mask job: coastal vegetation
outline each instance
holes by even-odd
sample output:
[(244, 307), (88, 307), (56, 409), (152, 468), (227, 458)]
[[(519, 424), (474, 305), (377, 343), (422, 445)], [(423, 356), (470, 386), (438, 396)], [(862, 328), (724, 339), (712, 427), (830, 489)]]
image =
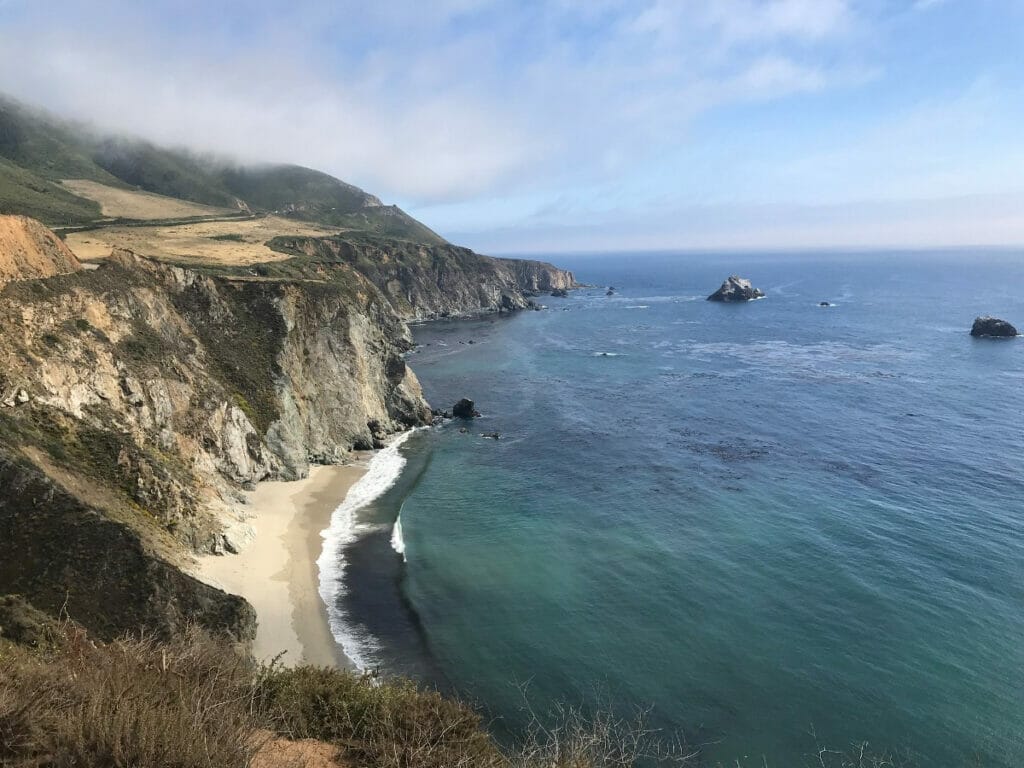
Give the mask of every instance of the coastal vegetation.
[[(233, 644), (191, 628), (166, 643), (138, 637), (96, 642), (74, 622), (52, 620), (20, 599), (0, 596), (0, 764), (14, 768), (48, 768), (145, 766), (151, 768), (275, 768), (279, 766), (374, 766), (378, 768), (631, 768), (644, 765), (700, 766), (700, 749), (646, 728), (642, 717), (621, 718), (604, 711), (590, 716), (572, 707), (534, 718), (524, 732), (504, 744), (494, 740), (481, 713), (468, 704), (400, 679), (384, 680), (345, 669), (256, 665)], [(894, 756), (871, 753), (864, 744), (846, 752), (820, 748), (808, 753), (806, 766), (821, 768), (910, 768), (911, 764)], [(735, 762), (740, 768), (768, 765), (759, 761)]]
[[(126, 224), (158, 218), (176, 218), (180, 224), (201, 220), (217, 210), (242, 214), (276, 214), (289, 219), (415, 242), (440, 245), (445, 240), (396, 206), (389, 206), (360, 189), (319, 171), (292, 165), (243, 166), (223, 158), (195, 154), (187, 150), (159, 147), (143, 140), (105, 135), (0, 96), (0, 214), (26, 214), (53, 226), (103, 226), (101, 204)], [(173, 199), (174, 205), (162, 215), (150, 212), (128, 194), (134, 190)]]

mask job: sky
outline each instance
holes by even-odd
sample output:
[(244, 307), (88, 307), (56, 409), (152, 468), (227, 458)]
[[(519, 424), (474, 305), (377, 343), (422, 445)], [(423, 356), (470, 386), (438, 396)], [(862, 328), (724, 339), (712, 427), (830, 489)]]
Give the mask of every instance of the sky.
[(107, 129), (250, 161), (294, 162), (328, 172), (400, 206), (453, 241), (490, 253), (673, 249), (1024, 245), (1024, 0), (520, 0), (275, 1), (159, 0), (0, 0), (0, 92)]

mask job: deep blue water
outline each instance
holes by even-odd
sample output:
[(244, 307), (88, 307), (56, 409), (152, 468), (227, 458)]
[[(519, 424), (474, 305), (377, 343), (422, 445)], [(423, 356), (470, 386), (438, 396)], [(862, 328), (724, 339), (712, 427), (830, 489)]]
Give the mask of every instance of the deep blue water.
[[(352, 623), (375, 639), (374, 659), (384, 667), (460, 691), (486, 706), (500, 732), (521, 723), (523, 682), (534, 706), (590, 700), (598, 693), (616, 707), (649, 706), (651, 722), (705, 744), (708, 762), (746, 757), (753, 765), (794, 765), (820, 741), (840, 747), (858, 741), (915, 751), (927, 766), (1024, 765), (1024, 340), (974, 340), (967, 333), (976, 314), (991, 313), (1024, 325), (1024, 253), (817, 255), (640, 255), (552, 257), (587, 283), (617, 286), (614, 298), (595, 288), (544, 300), (549, 310), (476, 321), (427, 324), (414, 329), (422, 348), (409, 358), (431, 403), (447, 407), (462, 395), (474, 398), (485, 415), (460, 434), (458, 421), (413, 435), (401, 449), (409, 462), (397, 485), (360, 514), (372, 528), (347, 552), (345, 608)], [(736, 306), (703, 301), (730, 272), (742, 274), (767, 291), (766, 299)], [(400, 509), (408, 562), (390, 548), (390, 526)], [(496, 429), (499, 442), (478, 436)]]

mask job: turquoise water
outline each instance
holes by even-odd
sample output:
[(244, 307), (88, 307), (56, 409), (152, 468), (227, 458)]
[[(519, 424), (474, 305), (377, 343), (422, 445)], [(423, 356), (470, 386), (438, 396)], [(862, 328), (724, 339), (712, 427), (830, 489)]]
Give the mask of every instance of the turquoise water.
[[(413, 435), (401, 449), (408, 462), (397, 485), (360, 513), (365, 530), (345, 552), (346, 618), (367, 641), (374, 663), (469, 695), (488, 709), (499, 731), (513, 730), (522, 719), (522, 682), (536, 708), (602, 696), (618, 708), (651, 707), (651, 722), (704, 745), (708, 762), (748, 757), (752, 764), (795, 765), (820, 741), (841, 747), (858, 740), (914, 751), (927, 766), (1024, 765), (1024, 340), (976, 341), (966, 334), (976, 314), (991, 313), (1024, 324), (1024, 260), (1021, 254), (634, 256), (554, 257), (588, 283), (617, 286), (614, 298), (597, 289), (545, 300), (549, 311), (415, 328), (421, 351), (409, 358), (432, 404), (448, 406), (461, 396), (473, 397), (484, 415), (462, 435), (458, 421)], [(702, 300), (734, 271), (766, 290), (768, 298), (736, 307)], [(391, 548), (391, 526), (400, 509), (407, 562)], [(497, 429), (499, 442), (478, 437)]]

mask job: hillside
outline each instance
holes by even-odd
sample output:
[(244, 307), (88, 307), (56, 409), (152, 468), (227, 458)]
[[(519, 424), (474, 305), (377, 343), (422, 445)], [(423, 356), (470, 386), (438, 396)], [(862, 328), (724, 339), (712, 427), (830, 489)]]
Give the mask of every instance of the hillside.
[[(250, 653), (259, 618), (249, 601), (197, 576), (196, 556), (238, 552), (252, 536), (250, 490), (263, 481), (305, 478), (313, 465), (345, 463), (390, 435), (432, 423), (433, 414), (405, 357), (413, 346), (407, 320), (510, 312), (534, 306), (538, 291), (575, 286), (572, 274), (540, 262), (494, 259), (451, 245), (397, 208), (323, 173), (286, 165), (242, 168), (141, 142), (99, 137), (84, 128), (0, 100), (0, 555), (0, 667), (17, 674), (0, 674), (0, 764), (41, 765), (47, 755), (76, 753), (77, 764), (92, 764), (112, 737), (122, 764), (259, 765), (334, 764), (333, 755), (363, 764), (442, 765), (458, 761), (490, 766), (506, 764), (473, 711), (400, 682), (385, 683), (339, 671), (254, 669)], [(200, 763), (181, 760), (187, 749), (161, 720), (167, 702), (190, 701), (191, 682), (166, 675), (178, 646), (193, 659), (212, 635), (218, 643), (217, 669), (239, 659), (242, 684), (270, 707), (247, 706), (232, 687), (212, 711), (240, 717), (233, 731), (221, 720), (199, 727), (187, 705), (180, 735), (195, 739)], [(84, 668), (124, 663), (135, 650), (158, 658), (161, 670), (142, 659), (155, 707), (128, 705), (106, 685), (110, 675), (66, 677), (67, 658), (11, 650), (8, 644), (59, 618), (71, 641), (70, 654), (97, 649)], [(97, 697), (82, 712), (113, 706), (135, 719), (119, 734), (83, 731), (57, 690)], [(326, 696), (336, 697), (342, 707), (370, 705), (381, 711), (373, 726), (397, 719), (394, 733), (346, 729), (347, 718), (308, 719), (303, 712)], [(210, 761), (210, 745), (227, 735), (239, 761)], [(147, 638), (140, 646), (117, 644), (125, 634)], [(58, 234), (26, 213), (62, 225)], [(326, 757), (306, 763), (309, 750)], [(98, 723), (124, 722), (101, 714)]]
[[(367, 192), (318, 171), (291, 165), (241, 166), (223, 158), (199, 155), (185, 150), (163, 148), (141, 140), (99, 135), (90, 128), (64, 120), (0, 97), (0, 213), (29, 215), (51, 225), (70, 226), (92, 225), (111, 213), (103, 212), (94, 195), (81, 185), (83, 181), (115, 189), (136, 190), (227, 211), (261, 214), (275, 213), (287, 218), (346, 230), (433, 244), (444, 242), (442, 238), (395, 206), (386, 206)], [(60, 184), (67, 179), (76, 182), (70, 185)], [(131, 212), (121, 218), (135, 219)]]
[(75, 255), (59, 238), (35, 220), (20, 216), (0, 217), (0, 287), (10, 281), (46, 277), (73, 272), (82, 268)]
[(63, 610), (102, 638), (141, 628), (170, 637), (190, 621), (246, 639), (252, 636), (253, 618), (248, 604), (193, 579), (180, 568), (191, 552), (217, 551), (242, 518), (239, 492), (263, 480), (304, 477), (311, 463), (341, 462), (353, 447), (372, 445), (376, 435), (430, 422), (431, 412), (403, 355), (412, 344), (405, 320), (418, 317), (509, 311), (529, 306), (531, 290), (543, 285), (573, 286), (572, 275), (542, 263), (498, 261), (446, 245), (427, 246), (373, 239), (363, 243), (298, 237), (279, 261), (246, 267), (172, 265), (119, 250), (93, 269), (82, 269), (64, 244), (39, 223), (20, 217), (0, 217), (0, 263), (9, 282), (0, 289), (0, 524), (0, 594), (16, 592), (51, 614)]

